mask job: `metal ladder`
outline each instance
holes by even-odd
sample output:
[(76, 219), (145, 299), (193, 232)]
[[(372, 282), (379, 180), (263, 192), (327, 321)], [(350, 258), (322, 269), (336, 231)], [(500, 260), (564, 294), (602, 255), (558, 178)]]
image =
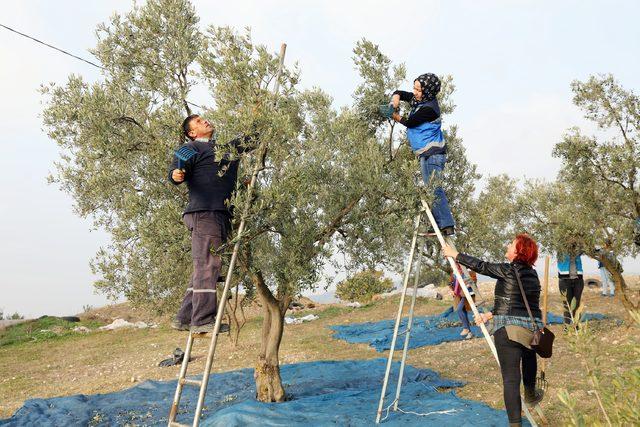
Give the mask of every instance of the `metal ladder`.
[[(445, 240), (426, 201), (422, 200), (423, 208), (415, 220), (410, 252), (403, 279), (403, 285), (386, 367), (376, 418), (376, 424), (380, 423), (384, 409), (384, 402), (390, 375), (398, 335), (404, 335), (404, 343), (395, 397), (390, 405), (386, 409), (393, 407), (394, 412), (398, 410), (402, 384), (414, 314), (414, 310), (419, 279), (421, 254), (418, 258), (414, 276), (413, 293), (409, 310), (409, 315), (406, 330), (399, 332), (410, 275), (414, 267), (416, 244), (420, 234), (419, 229), (422, 217), (426, 214), (440, 244), (442, 247), (446, 243), (455, 248), (451, 239)], [(468, 276), (466, 269), (459, 270), (454, 259), (448, 257), (451, 268), (475, 316), (479, 316), (479, 311), (468, 290), (465, 280)], [(494, 343), (487, 329), (485, 324), (479, 326), (499, 367), (499, 361)], [(533, 427), (537, 427), (536, 423), (522, 398), (522, 407), (527, 418)], [(544, 424), (548, 423), (542, 412), (539, 405), (535, 405), (535, 409)]]
[[(184, 385), (196, 386), (200, 388), (196, 410), (193, 420), (193, 427), (197, 427), (199, 424), (216, 349), (218, 335), (226, 307), (231, 280), (237, 260), (242, 236), (246, 226), (246, 219), (250, 206), (247, 204), (242, 215), (231, 259), (228, 268), (213, 330), (211, 334), (211, 338), (204, 371), (201, 380), (187, 379), (186, 375), (194, 340), (201, 338), (207, 338), (208, 334), (196, 334), (189, 332), (183, 360), (174, 397), (168, 419), (168, 427), (188, 427), (188, 425), (176, 422), (182, 392)], [(286, 50), (286, 44), (282, 43), (279, 57), (279, 67), (275, 79), (274, 95), (279, 92), (280, 77), (282, 72)], [(255, 186), (259, 172), (261, 168), (260, 161), (256, 161), (247, 191), (250, 197)], [(261, 146), (258, 150), (265, 150), (266, 146)]]

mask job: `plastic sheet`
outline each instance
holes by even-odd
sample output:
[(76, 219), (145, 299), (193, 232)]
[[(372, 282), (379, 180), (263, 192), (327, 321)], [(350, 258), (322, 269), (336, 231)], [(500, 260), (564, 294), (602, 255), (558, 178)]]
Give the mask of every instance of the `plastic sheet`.
[[(451, 307), (438, 315), (414, 317), (413, 325), (410, 336), (409, 348), (411, 349), (440, 344), (444, 342), (459, 341), (466, 339), (459, 334), (462, 328), (458, 315)], [(385, 351), (390, 349), (395, 320), (385, 320), (381, 321), (329, 326), (335, 332), (332, 337), (344, 340), (350, 343), (364, 343), (368, 344), (379, 352)], [(563, 322), (563, 317), (552, 313), (548, 313), (548, 324), (559, 324)], [(587, 313), (582, 315), (582, 320), (600, 320), (606, 316), (595, 313)], [(471, 332), (477, 337), (481, 337), (480, 327), (472, 326)], [(396, 343), (396, 349), (401, 349), (405, 343), (403, 335)], [(408, 318), (404, 317), (401, 323), (400, 332), (406, 328)], [(473, 319), (472, 313), (469, 313), (469, 320)]]
[[(281, 374), (289, 400), (282, 403), (263, 403), (255, 401), (255, 388), (252, 368), (211, 375), (201, 425), (221, 427), (242, 426), (375, 426), (375, 417), (386, 361), (382, 359), (353, 361), (324, 361), (285, 365), (281, 367)], [(167, 425), (167, 416), (176, 386), (176, 381), (164, 382), (148, 381), (132, 388), (115, 393), (91, 395), (80, 395), (47, 399), (31, 399), (9, 419), (0, 420), (1, 426), (70, 426)], [(404, 411), (431, 415), (421, 416), (393, 411), (380, 426), (471, 426), (507, 425), (507, 419), (504, 411), (493, 409), (482, 403), (458, 398), (452, 388), (462, 386), (461, 382), (444, 379), (431, 370), (406, 366), (400, 405)], [(197, 388), (186, 387), (183, 394), (181, 412), (178, 416), (178, 422), (191, 424), (197, 398)], [(399, 369), (397, 362), (392, 371), (396, 375)], [(393, 397), (387, 396), (387, 402), (391, 403)], [(391, 375), (393, 385), (397, 376)]]

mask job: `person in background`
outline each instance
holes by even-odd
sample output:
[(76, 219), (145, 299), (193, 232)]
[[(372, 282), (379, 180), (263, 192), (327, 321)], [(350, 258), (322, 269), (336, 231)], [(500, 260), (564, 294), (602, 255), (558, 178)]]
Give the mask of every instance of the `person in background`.
[[(615, 291), (615, 286), (610, 272), (606, 268), (604, 264), (598, 259), (598, 268), (600, 272), (602, 284), (601, 296), (607, 296), (614, 297)], [(602, 256), (607, 258), (612, 261), (615, 266), (615, 256), (611, 248), (611, 243), (608, 239), (605, 243), (604, 249), (598, 251)]]
[(584, 288), (583, 269), (582, 265), (581, 254), (573, 244), (568, 253), (558, 254), (557, 261), (559, 284), (559, 290), (563, 297), (564, 313), (564, 324), (571, 324), (573, 318), (577, 324), (578, 319), (574, 319), (575, 314), (577, 309), (580, 305), (582, 293)]
[[(468, 314), (471, 310), (470, 305), (466, 298), (456, 277), (452, 271), (450, 281), (450, 291), (454, 300), (453, 305), (459, 317), (463, 327), (460, 335), (465, 337), (465, 339), (469, 339), (473, 338), (468, 317)], [(472, 280), (474, 283), (477, 282), (477, 274), (473, 271), (469, 271), (469, 277), (464, 278), (466, 283), (467, 280)], [(467, 285), (467, 289), (473, 300), (475, 303), (475, 294), (469, 282)]]
[[(520, 382), (524, 384), (524, 400), (527, 405), (535, 405), (543, 399), (544, 391), (536, 388), (537, 355), (530, 345), (534, 329), (542, 327), (541, 314), (539, 303), (541, 288), (537, 273), (533, 266), (538, 256), (537, 243), (528, 235), (523, 233), (517, 235), (507, 248), (505, 255), (509, 263), (491, 263), (457, 251), (445, 243), (443, 250), (444, 257), (450, 257), (460, 264), (478, 273), (497, 279), (495, 286), (495, 298), (493, 310), (481, 314), (475, 321), (479, 325), (493, 319), (493, 326), (490, 331), (493, 334), (503, 381), (503, 396), (510, 427), (521, 426), (521, 413)], [(532, 314), (536, 321), (535, 327), (528, 313), (516, 275), (519, 275)]]
[(611, 275), (601, 261), (598, 261), (598, 268), (600, 273), (602, 285), (601, 288), (601, 296), (606, 297), (607, 295), (614, 298), (615, 290), (615, 286), (612, 279)]

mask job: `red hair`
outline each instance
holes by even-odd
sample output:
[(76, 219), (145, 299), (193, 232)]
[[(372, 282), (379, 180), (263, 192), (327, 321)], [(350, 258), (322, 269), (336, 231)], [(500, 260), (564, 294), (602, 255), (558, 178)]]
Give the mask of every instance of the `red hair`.
[(519, 261), (528, 265), (528, 266), (532, 266), (536, 261), (538, 257), (538, 249), (537, 244), (529, 235), (525, 233), (521, 233), (516, 236), (515, 239), (516, 244), (515, 249), (516, 254), (514, 260), (515, 261)]

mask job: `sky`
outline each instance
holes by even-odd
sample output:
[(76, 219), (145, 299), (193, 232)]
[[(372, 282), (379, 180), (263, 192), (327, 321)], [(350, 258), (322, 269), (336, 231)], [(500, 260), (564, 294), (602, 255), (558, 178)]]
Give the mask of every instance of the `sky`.
[[(217, 2), (193, 0), (202, 25), (227, 25), (240, 29), (250, 26), (254, 40), (277, 51), (282, 41), (288, 44), (286, 63), (298, 62), (302, 70), (302, 87), (318, 86), (333, 96), (336, 106), (349, 104), (358, 78), (351, 60), (354, 43), (364, 37), (376, 43), (395, 63), (406, 63), (409, 80), (426, 71), (454, 76), (456, 111), (445, 119), (445, 125), (457, 124), (470, 158), (484, 175), (508, 174), (520, 178), (554, 179), (560, 165), (551, 155), (552, 147), (572, 125), (593, 130), (571, 102), (570, 82), (597, 73), (612, 73), (626, 88), (640, 88), (640, 2), (631, 1), (407, 1), (396, 4), (379, 1), (253, 1)], [(93, 229), (91, 220), (75, 215), (72, 198), (46, 180), (59, 156), (56, 144), (47, 137), (40, 117), (43, 99), (37, 89), (48, 82), (63, 83), (70, 74), (80, 74), (89, 81), (101, 78), (96, 68), (0, 28), (0, 167), (5, 183), (0, 189), (0, 308), (6, 314), (16, 312), (32, 317), (45, 314), (60, 315), (80, 312), (85, 305), (99, 306), (108, 302), (103, 295), (95, 295), (89, 262), (98, 249), (110, 241), (105, 231)], [(126, 13), (134, 3), (121, 0), (60, 0), (55, 2), (26, 0), (19, 2), (4, 2), (0, 7), (0, 22), (87, 59), (93, 59), (87, 50), (95, 44), (95, 27), (116, 12)], [(640, 260), (624, 259), (626, 272), (640, 272)], [(212, 102), (201, 92), (189, 98), (197, 104)], [(595, 262), (585, 261), (587, 272), (595, 272)]]

